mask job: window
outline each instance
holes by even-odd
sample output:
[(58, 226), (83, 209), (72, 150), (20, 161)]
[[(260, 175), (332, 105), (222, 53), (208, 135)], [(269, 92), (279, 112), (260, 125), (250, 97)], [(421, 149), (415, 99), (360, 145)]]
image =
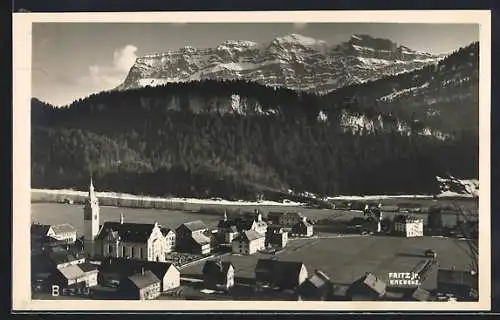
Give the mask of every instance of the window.
[(132, 247), (131, 248), (131, 257), (135, 257), (135, 250), (134, 249), (136, 248)]
[(139, 249), (139, 255), (142, 260), (143, 257), (143, 249), (141, 246)]
[(126, 247), (124, 246), (122, 246), (122, 257), (125, 257), (126, 255)]

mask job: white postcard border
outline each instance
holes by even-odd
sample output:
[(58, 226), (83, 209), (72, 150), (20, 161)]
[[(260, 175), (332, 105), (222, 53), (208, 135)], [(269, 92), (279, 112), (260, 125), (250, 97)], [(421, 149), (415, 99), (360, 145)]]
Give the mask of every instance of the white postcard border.
[[(12, 263), (12, 309), (18, 311), (65, 311), (69, 312), (91, 310), (114, 311), (139, 311), (146, 310), (163, 311), (230, 310), (234, 311), (243, 310), (263, 311), (268, 310), (299, 311), (454, 311), (462, 310), (477, 311), (491, 310), (491, 250), (490, 217), (490, 148), (491, 60), (491, 12), (486, 10), (444, 10), (430, 11), (421, 10), (417, 11), (310, 11), (222, 12), (85, 13), (13, 13), (13, 180)], [(159, 301), (31, 300), (30, 273), (30, 235), (28, 231), (30, 226), (30, 138), (31, 62), (31, 26), (34, 22), (165, 23), (195, 23), (208, 22), (243, 23), (281, 22), (292, 23), (361, 23), (471, 23), (480, 24), (480, 109), (480, 181), (481, 193), (479, 201), (479, 302), (291, 302), (269, 301), (175, 301), (163, 300)]]

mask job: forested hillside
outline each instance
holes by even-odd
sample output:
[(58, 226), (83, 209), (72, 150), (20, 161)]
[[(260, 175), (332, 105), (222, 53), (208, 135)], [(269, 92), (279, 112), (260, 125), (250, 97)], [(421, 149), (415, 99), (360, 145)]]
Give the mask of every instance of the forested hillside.
[[(36, 99), (32, 99), (32, 188), (86, 188), (91, 169), (98, 189), (136, 194), (190, 196), (196, 197), (219, 196), (228, 198), (253, 199), (258, 192), (295, 190), (312, 192), (324, 195), (345, 194), (433, 193), (440, 191), (435, 176), (452, 175), (465, 178), (478, 176), (478, 130), (473, 118), (467, 125), (452, 127), (447, 121), (445, 112), (439, 115), (439, 120), (430, 121), (416, 112), (419, 96), (413, 100), (407, 95), (396, 96), (382, 105), (379, 98), (385, 95), (393, 83), (405, 83), (403, 79), (414, 79), (416, 87), (445, 69), (438, 66), (431, 70), (420, 70), (401, 75), (402, 79), (387, 78), (371, 83), (343, 89), (331, 95), (317, 96), (240, 81), (207, 81), (171, 84), (119, 92), (102, 93), (77, 101), (66, 108), (55, 108)], [(447, 90), (436, 91), (432, 98), (447, 97), (450, 107), (453, 103), (470, 113), (478, 112), (474, 85), (468, 85), (464, 85), (455, 96)], [(353, 132), (346, 129), (341, 116), (346, 110), (384, 124), (370, 130)], [(420, 133), (425, 126), (451, 134), (445, 139)], [(453, 79), (458, 72), (478, 67), (471, 64), (468, 69), (456, 68), (446, 74), (446, 79)], [(455, 64), (462, 65), (472, 58), (469, 54), (462, 54)], [(400, 130), (401, 124), (408, 126), (409, 130)], [(431, 83), (428, 88), (437, 88), (437, 83)], [(319, 121), (320, 112), (327, 115)], [(466, 81), (473, 83), (473, 76)]]

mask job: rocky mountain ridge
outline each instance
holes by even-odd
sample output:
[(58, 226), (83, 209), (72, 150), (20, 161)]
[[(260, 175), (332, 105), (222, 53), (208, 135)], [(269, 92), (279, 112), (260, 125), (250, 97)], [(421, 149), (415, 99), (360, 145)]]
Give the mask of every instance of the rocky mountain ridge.
[(296, 34), (289, 34), (261, 44), (252, 41), (236, 40), (228, 40), (213, 48), (199, 49), (187, 46), (174, 51), (143, 56), (136, 60), (124, 82), (115, 90), (125, 90), (149, 86), (157, 86), (172, 82), (185, 82), (203, 80), (245, 80), (272, 87), (279, 87), (323, 94), (345, 86), (375, 80), (387, 75), (392, 75), (413, 70), (439, 61), (443, 56), (416, 51), (387, 39), (374, 38), (368, 35), (354, 35), (346, 42), (333, 46), (324, 41)]

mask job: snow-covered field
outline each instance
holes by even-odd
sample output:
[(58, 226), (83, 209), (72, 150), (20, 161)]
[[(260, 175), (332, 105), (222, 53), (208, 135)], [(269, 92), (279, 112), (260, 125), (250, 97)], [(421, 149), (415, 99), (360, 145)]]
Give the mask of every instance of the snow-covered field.
[[(222, 199), (205, 199), (183, 198), (167, 198), (155, 197), (139, 196), (121, 193), (109, 192), (96, 192), (96, 195), (100, 198), (110, 198), (128, 200), (154, 201), (161, 202), (170, 202), (196, 204), (209, 204), (232, 205), (239, 205), (241, 206), (246, 205), (250, 206), (254, 205), (271, 206), (275, 205), (278, 206), (299, 206), (303, 204), (285, 199), (283, 202), (267, 201), (230, 201)], [(88, 193), (85, 191), (79, 191), (68, 189), (60, 189), (56, 190), (52, 189), (32, 189), (32, 193), (63, 196), (81, 196), (85, 197)]]
[[(265, 200), (261, 201), (242, 201), (244, 200), (232, 201), (226, 200), (219, 198), (204, 199), (188, 198), (171, 198), (151, 197), (111, 192), (97, 192), (97, 197), (102, 198), (128, 200), (135, 200), (155, 202), (162, 202), (207, 205), (250, 206), (288, 206), (293, 207), (302, 206), (305, 204), (284, 199), (282, 202)], [(432, 199), (434, 195), (369, 195), (365, 196), (361, 195), (338, 195), (324, 198), (323, 200), (332, 201), (362, 201), (364, 200), (369, 201), (389, 199)], [(438, 198), (475, 198), (479, 196), (478, 180), (459, 180), (466, 192), (458, 192), (443, 188), (441, 193), (435, 196)], [(83, 197), (87, 196), (87, 192), (68, 189), (32, 189), (32, 197), (37, 199), (37, 196), (49, 195), (58, 196), (78, 196)], [(317, 199), (321, 198), (311, 193), (304, 193), (299, 195)]]

